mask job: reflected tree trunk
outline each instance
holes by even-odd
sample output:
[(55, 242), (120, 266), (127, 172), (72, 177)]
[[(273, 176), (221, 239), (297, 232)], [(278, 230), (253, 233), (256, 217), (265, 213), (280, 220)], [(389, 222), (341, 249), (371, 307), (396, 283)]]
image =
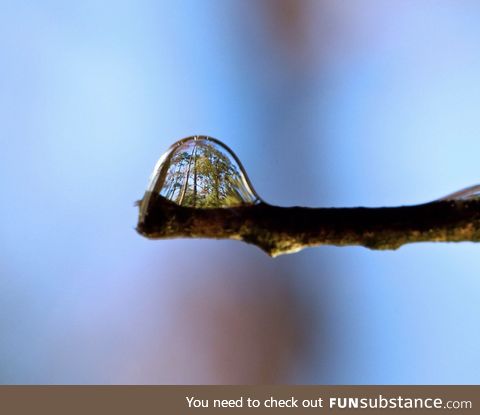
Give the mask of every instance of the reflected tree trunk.
[(188, 183), (193, 157), (194, 151), (195, 153), (196, 146), (194, 146), (192, 150), (192, 152), (190, 156), (188, 165), (187, 170), (185, 174), (185, 181), (184, 181), (182, 189), (178, 202), (181, 205), (183, 203), (188, 185)]
[(194, 157), (194, 171), (193, 190), (193, 200), (192, 202), (194, 207), (196, 207), (197, 193), (197, 155), (195, 150)]

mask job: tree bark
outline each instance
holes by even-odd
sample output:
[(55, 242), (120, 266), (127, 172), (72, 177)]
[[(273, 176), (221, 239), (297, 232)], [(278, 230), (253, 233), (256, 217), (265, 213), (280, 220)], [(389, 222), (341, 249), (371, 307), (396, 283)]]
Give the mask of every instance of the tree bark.
[(143, 236), (154, 239), (176, 238), (180, 237), (230, 239), (240, 240), (257, 246), (272, 256), (295, 252), (307, 247), (319, 245), (335, 245), (340, 246), (359, 245), (372, 249), (396, 249), (405, 244), (415, 242), (441, 242), (480, 241), (480, 200), (435, 201), (425, 204), (410, 206), (371, 208), (358, 207), (352, 208), (328, 208), (278, 207), (264, 203), (228, 208), (192, 208), (180, 206), (154, 193), (147, 192), (140, 203), (140, 214), (137, 230)]

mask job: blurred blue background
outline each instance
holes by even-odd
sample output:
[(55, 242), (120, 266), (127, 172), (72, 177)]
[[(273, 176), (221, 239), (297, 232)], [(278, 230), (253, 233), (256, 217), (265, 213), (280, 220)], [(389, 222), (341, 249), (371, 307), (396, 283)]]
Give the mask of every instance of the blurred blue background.
[(176, 140), (192, 134), (207, 134), (222, 140), (237, 152), (259, 194), (268, 202), (283, 205), (336, 206), (383, 206), (425, 202), (480, 181), (478, 154), (480, 150), (480, 4), (474, 1), (211, 1), (0, 1), (0, 190), (0, 383), (399, 383), (480, 383), (480, 279), (476, 268), (480, 246), (469, 243), (408, 245), (395, 252), (376, 252), (358, 247), (319, 247), (272, 260), (255, 247), (232, 241), (181, 240), (149, 241), (134, 232), (138, 212), (132, 203), (141, 198), (156, 160)]

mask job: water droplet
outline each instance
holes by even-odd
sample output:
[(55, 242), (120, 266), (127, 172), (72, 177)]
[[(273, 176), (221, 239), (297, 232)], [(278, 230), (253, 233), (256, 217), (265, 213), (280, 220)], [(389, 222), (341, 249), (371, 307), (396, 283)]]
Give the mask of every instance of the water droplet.
[(168, 151), (161, 157), (156, 166), (151, 177), (147, 192), (155, 193), (181, 206), (201, 208), (227, 208), (258, 203), (261, 200), (253, 188), (238, 158), (228, 147), (216, 139), (205, 136), (193, 136), (181, 140), (172, 145)]
[(474, 185), (461, 190), (450, 194), (439, 199), (438, 200), (438, 201), (461, 200), (480, 200), (480, 185)]

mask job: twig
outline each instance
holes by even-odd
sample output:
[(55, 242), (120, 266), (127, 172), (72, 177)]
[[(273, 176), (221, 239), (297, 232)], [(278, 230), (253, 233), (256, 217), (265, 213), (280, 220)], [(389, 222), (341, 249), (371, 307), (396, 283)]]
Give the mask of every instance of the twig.
[(137, 231), (145, 237), (157, 239), (187, 237), (197, 238), (235, 239), (256, 245), (272, 256), (295, 252), (307, 247), (319, 245), (360, 245), (372, 249), (396, 249), (405, 244), (415, 242), (441, 242), (480, 241), (480, 200), (458, 200), (436, 201), (425, 204), (410, 206), (374, 208), (326, 208), (278, 207), (263, 203), (232, 208), (211, 208), (205, 209), (182, 207), (154, 193), (147, 192), (141, 203), (140, 215)]

